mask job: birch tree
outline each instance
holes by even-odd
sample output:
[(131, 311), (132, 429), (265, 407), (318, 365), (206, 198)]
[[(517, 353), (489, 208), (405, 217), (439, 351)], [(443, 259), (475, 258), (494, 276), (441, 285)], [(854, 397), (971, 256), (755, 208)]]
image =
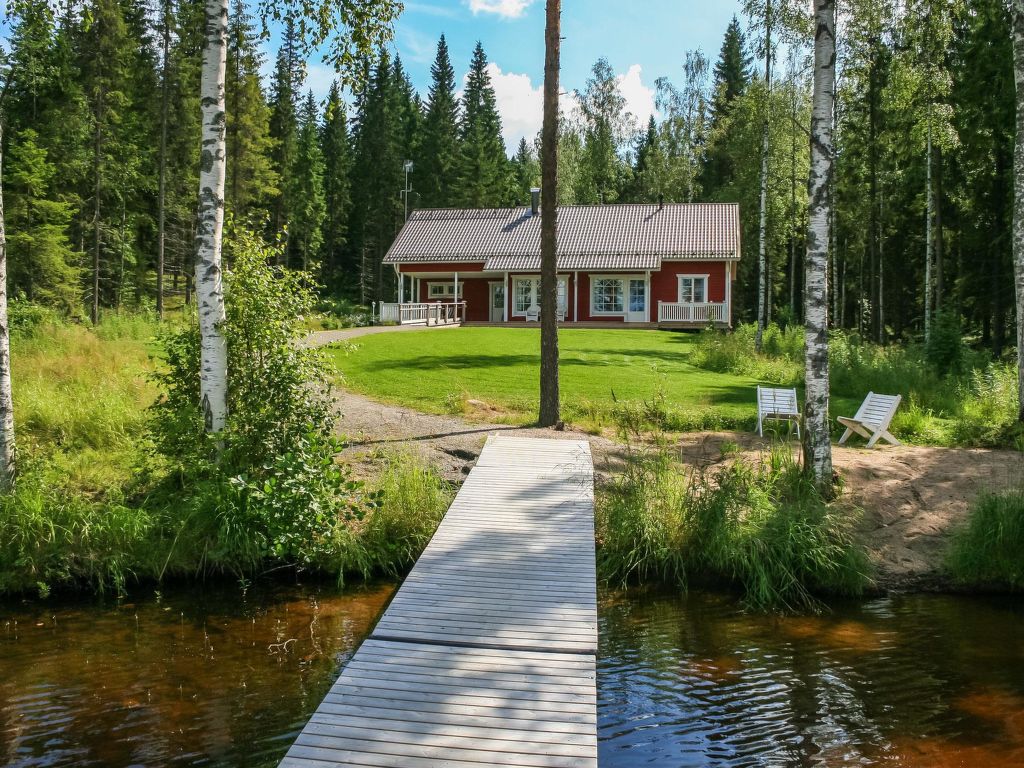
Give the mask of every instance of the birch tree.
[(545, 73), (543, 99), (542, 154), (541, 245), (541, 361), (539, 426), (556, 426), (560, 420), (559, 363), (557, 316), (557, 223), (559, 87), (560, 49), (560, 0), (546, 0)]
[(836, 44), (835, 31), (835, 0), (814, 0), (814, 64), (811, 133), (811, 165), (808, 188), (809, 196), (809, 216), (805, 262), (805, 398), (804, 465), (821, 491), (827, 495), (832, 494), (832, 460), (829, 425), (829, 382), (827, 276), (831, 200), (830, 196), (833, 167), (833, 95), (835, 83)]
[[(216, 433), (224, 428), (227, 416), (227, 347), (221, 328), (226, 316), (224, 301), (221, 259), (226, 168), (225, 133), (225, 94), (229, 0), (206, 0), (200, 95), (202, 120), (199, 198), (196, 226), (196, 285), (201, 343), (200, 396), (206, 432)], [(325, 57), (351, 79), (360, 56), (365, 58), (391, 35), (392, 23), (401, 9), (399, 0), (342, 0), (339, 4), (328, 0), (266, 0), (260, 7), (265, 27), (269, 18), (299, 17), (299, 42), (302, 52), (308, 54), (331, 39)]]
[(3, 135), (2, 114), (0, 114), (0, 490), (7, 490), (13, 485), (15, 466), (15, 442), (10, 350), (10, 332), (8, 315), (6, 237), (3, 203), (3, 190), (2, 155)]
[(1013, 0), (1012, 13), (1014, 68), (1016, 91), (1016, 133), (1014, 157), (1014, 209), (1012, 238), (1016, 299), (1017, 331), (1019, 421), (1024, 422), (1024, 0)]

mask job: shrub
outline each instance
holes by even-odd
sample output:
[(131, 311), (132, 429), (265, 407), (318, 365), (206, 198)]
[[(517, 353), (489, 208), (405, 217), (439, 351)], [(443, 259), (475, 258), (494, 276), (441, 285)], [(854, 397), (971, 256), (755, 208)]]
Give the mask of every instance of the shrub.
[(747, 605), (756, 610), (794, 611), (819, 608), (815, 593), (859, 594), (867, 582), (868, 563), (864, 550), (852, 538), (853, 515), (846, 505), (825, 502), (788, 451), (779, 449), (756, 465), (734, 458), (714, 472), (692, 471), (688, 476), (661, 450), (632, 454), (622, 475), (601, 489), (597, 511), (598, 563), (602, 577), (615, 581), (662, 581), (684, 587), (693, 580), (719, 580), (740, 586)]
[(1024, 490), (1018, 489), (999, 494), (984, 494), (972, 506), (967, 524), (954, 535), (950, 558), (950, 565), (954, 577), (962, 583), (977, 586), (1007, 588), (1014, 590), (1024, 590), (1024, 502)]

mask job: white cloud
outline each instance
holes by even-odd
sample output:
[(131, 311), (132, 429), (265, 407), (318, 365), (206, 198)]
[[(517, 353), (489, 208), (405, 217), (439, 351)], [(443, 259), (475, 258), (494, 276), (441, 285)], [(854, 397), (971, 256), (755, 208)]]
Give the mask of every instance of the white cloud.
[(467, 0), (470, 9), (474, 15), (481, 13), (488, 13), (495, 14), (504, 18), (512, 19), (521, 17), (527, 8), (532, 4), (533, 0)]
[(617, 76), (618, 89), (620, 93), (626, 100), (626, 110), (634, 116), (639, 128), (644, 128), (652, 115), (656, 114), (655, 99), (655, 90), (644, 85), (642, 78), (642, 66), (634, 63), (625, 74)]
[[(534, 85), (528, 74), (504, 73), (496, 63), (491, 62), (486, 66), (491, 79), (503, 125), (505, 143), (510, 154), (515, 152), (521, 138), (525, 138), (531, 143), (541, 129), (543, 116), (543, 103), (542, 84)], [(652, 113), (657, 115), (655, 105), (655, 91), (643, 83), (641, 65), (635, 64), (630, 67), (625, 74), (617, 76), (618, 89), (626, 101), (626, 110), (634, 116), (638, 128), (644, 128)], [(575, 94), (563, 92), (560, 98), (560, 108), (572, 120), (579, 116)]]

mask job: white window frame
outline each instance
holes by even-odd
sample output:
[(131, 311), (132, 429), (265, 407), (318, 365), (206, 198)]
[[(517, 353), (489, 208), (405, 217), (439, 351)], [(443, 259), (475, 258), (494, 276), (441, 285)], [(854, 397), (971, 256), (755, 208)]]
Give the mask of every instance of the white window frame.
[[(708, 298), (709, 294), (709, 280), (710, 274), (677, 274), (677, 299), (680, 304), (706, 304), (711, 303)], [(704, 299), (702, 302), (688, 301), (684, 301), (683, 290), (683, 280), (697, 281), (701, 280), (704, 285), (703, 291)]]
[[(518, 295), (517, 284), (521, 282), (531, 282), (531, 306), (540, 306), (540, 286), (541, 278), (537, 276), (514, 276), (511, 280), (511, 299), (512, 317), (526, 317), (527, 310), (520, 311), (517, 306), (517, 299)], [(558, 305), (560, 310), (567, 313), (568, 289), (567, 291), (568, 275), (561, 275), (557, 276), (558, 284)]]
[[(618, 274), (604, 275), (596, 274), (589, 277), (589, 295), (590, 299), (589, 312), (590, 316), (606, 316), (613, 317), (620, 316), (625, 317), (629, 310), (629, 281), (634, 280), (647, 281), (644, 274)], [(604, 280), (614, 280), (620, 283), (623, 303), (621, 311), (600, 311), (595, 309), (596, 304), (595, 299), (596, 282)], [(649, 287), (645, 287), (645, 292), (649, 294)], [(645, 301), (649, 303), (649, 296), (645, 296)]]
[[(427, 283), (428, 291), (428, 300), (455, 299), (455, 286), (454, 281), (447, 281), (443, 282), (431, 281)], [(463, 282), (459, 281), (459, 294), (462, 295), (463, 291)], [(435, 293), (435, 287), (441, 287), (444, 292)]]

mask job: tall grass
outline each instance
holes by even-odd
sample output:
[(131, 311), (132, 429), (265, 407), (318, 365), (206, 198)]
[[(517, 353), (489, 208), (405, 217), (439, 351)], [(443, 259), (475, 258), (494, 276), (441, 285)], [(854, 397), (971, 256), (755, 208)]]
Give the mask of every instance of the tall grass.
[[(341, 575), (399, 574), (415, 560), (449, 504), (452, 490), (435, 471), (409, 456), (382, 456), (380, 478), (364, 485), (343, 478), (356, 502), (326, 520), (316, 558), (310, 562), (284, 561), (269, 550), (264, 528), (249, 523), (241, 484), (187, 477), (151, 449), (148, 408), (158, 393), (151, 376), (160, 364), (156, 340), (161, 328), (150, 315), (108, 315), (97, 328), (63, 322), (46, 310), (20, 305), (13, 312), (12, 356), (19, 469), (15, 490), (0, 496), (0, 594), (34, 592), (45, 595), (55, 588), (87, 588), (123, 592), (134, 582), (175, 576), (190, 577), (219, 572), (248, 577), (282, 565), (298, 565)], [(321, 476), (320, 468), (311, 465), (309, 472)]]
[[(848, 400), (850, 406), (861, 401), (868, 391), (903, 395), (903, 403), (893, 423), (895, 434), (911, 441), (953, 445), (1024, 448), (1024, 434), (1016, 422), (1018, 396), (1014, 363), (991, 360), (986, 354), (968, 351), (956, 337), (953, 351), (949, 343), (938, 349), (927, 349), (919, 345), (892, 345), (884, 347), (863, 341), (853, 334), (834, 332), (830, 336), (830, 372), (832, 396)], [(801, 387), (803, 378), (803, 328), (792, 326), (784, 330), (772, 324), (766, 328), (762, 353), (754, 352), (755, 326), (742, 324), (731, 334), (709, 330), (702, 333), (692, 357), (694, 364), (709, 370), (746, 375), (768, 384)]]
[(968, 523), (954, 535), (949, 564), (954, 576), (961, 583), (974, 586), (1024, 590), (1024, 488), (997, 494), (984, 494), (976, 501), (970, 512)]
[(605, 579), (622, 582), (656, 580), (684, 587), (691, 581), (718, 581), (737, 586), (750, 609), (765, 611), (798, 611), (819, 609), (818, 593), (859, 595), (868, 582), (868, 563), (865, 551), (852, 537), (853, 513), (846, 505), (825, 502), (786, 449), (773, 450), (757, 464), (731, 458), (716, 472), (692, 471), (688, 474), (661, 449), (632, 456), (624, 473), (601, 490), (597, 518), (600, 572)]

